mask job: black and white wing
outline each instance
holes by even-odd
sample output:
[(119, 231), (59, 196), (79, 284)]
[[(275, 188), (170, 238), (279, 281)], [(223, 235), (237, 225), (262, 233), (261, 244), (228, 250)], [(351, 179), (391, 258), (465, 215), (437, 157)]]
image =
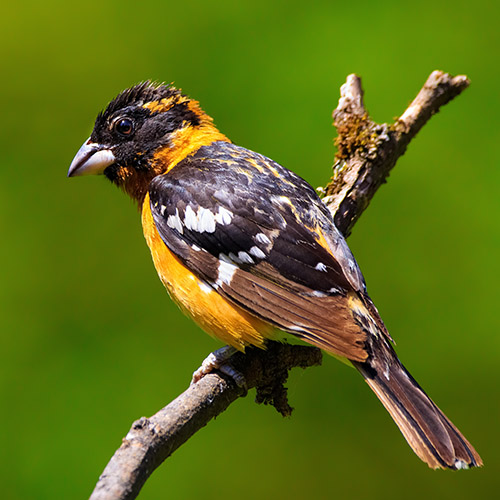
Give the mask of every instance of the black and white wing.
[(365, 346), (366, 332), (353, 317), (351, 299), (365, 293), (364, 280), (354, 259), (344, 240), (335, 227), (328, 211), (311, 187), (299, 177), (263, 156), (223, 142), (200, 148), (196, 155), (187, 158), (169, 172), (152, 180), (149, 192), (154, 223), (165, 245), (197, 276), (230, 301), (254, 315), (323, 349), (356, 361), (364, 361), (368, 355)]

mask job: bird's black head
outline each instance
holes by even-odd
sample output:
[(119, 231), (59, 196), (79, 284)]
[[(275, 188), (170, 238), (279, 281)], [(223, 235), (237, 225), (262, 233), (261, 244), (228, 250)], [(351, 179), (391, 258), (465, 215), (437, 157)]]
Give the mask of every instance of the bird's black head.
[(199, 129), (209, 128), (216, 130), (211, 120), (199, 107), (197, 101), (191, 100), (174, 87), (147, 81), (124, 91), (117, 96), (97, 118), (91, 136), (83, 145), (75, 157), (69, 169), (68, 177), (92, 174), (103, 174), (114, 183), (124, 188), (128, 193), (139, 201), (143, 198), (147, 186), (153, 177), (168, 170), (170, 164), (175, 158), (176, 148)]

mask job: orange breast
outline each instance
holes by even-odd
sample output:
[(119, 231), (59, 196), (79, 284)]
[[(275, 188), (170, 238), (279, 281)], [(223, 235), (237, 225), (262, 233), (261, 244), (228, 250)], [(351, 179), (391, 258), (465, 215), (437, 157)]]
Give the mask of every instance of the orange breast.
[(151, 212), (149, 195), (146, 195), (142, 209), (142, 222), (144, 235), (151, 252), (154, 264), (160, 278), (172, 299), (176, 302), (183, 312), (193, 319), (203, 330), (222, 341), (240, 350), (244, 350), (245, 346), (252, 345), (263, 347), (265, 338), (274, 338), (275, 328), (229, 302), (191, 272), (182, 263), (168, 248), (162, 240), (155, 226)]

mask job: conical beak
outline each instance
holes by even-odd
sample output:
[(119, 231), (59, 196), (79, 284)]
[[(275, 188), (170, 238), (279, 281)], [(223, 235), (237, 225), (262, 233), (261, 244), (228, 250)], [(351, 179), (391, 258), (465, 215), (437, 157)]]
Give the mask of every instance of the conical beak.
[(80, 148), (73, 160), (68, 171), (68, 177), (97, 174), (102, 174), (106, 167), (112, 165), (115, 161), (115, 157), (112, 151), (105, 146), (104, 146), (91, 142), (89, 138)]

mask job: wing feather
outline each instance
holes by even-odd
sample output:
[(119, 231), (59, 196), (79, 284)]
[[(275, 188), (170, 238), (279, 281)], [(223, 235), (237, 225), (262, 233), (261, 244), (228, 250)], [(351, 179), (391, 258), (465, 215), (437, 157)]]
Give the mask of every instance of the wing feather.
[(265, 157), (227, 143), (204, 147), (195, 155), (184, 160), (168, 173), (153, 179), (150, 188), (151, 209), (156, 227), (164, 243), (193, 272), (229, 300), (256, 316), (321, 348), (356, 361), (366, 361), (366, 330), (356, 321), (349, 305), (350, 297), (364, 294), (364, 280), (347, 246), (335, 227), (328, 210), (306, 182)]

